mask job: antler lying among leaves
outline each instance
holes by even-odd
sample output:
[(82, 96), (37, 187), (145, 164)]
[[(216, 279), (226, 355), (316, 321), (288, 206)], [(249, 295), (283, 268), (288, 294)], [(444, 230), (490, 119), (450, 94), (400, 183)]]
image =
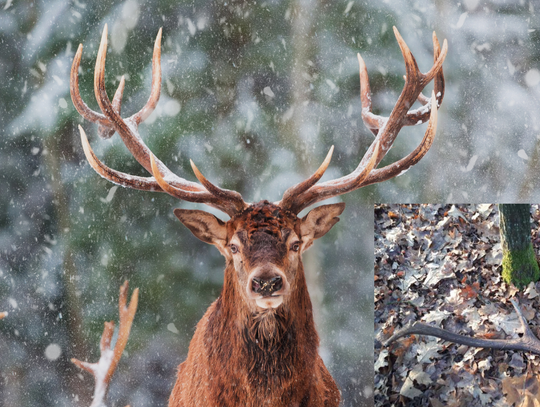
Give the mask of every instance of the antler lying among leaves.
[(383, 346), (388, 346), (395, 341), (405, 336), (414, 334), (423, 335), (434, 336), (453, 343), (474, 347), (496, 349), (525, 351), (540, 354), (540, 340), (532, 333), (524, 316), (516, 300), (512, 298), (511, 302), (517, 312), (523, 332), (523, 336), (512, 339), (482, 339), (453, 333), (426, 323), (420, 322), (410, 322), (393, 334), (390, 338), (380, 341)]
[(101, 355), (99, 361), (95, 363), (82, 362), (74, 358), (70, 360), (80, 368), (89, 372), (95, 377), (95, 384), (93, 400), (91, 407), (103, 407), (105, 399), (112, 376), (118, 364), (128, 339), (138, 302), (138, 287), (134, 290), (128, 307), (126, 305), (127, 301), (128, 281), (126, 280), (120, 289), (119, 306), (120, 323), (118, 337), (114, 349), (111, 346), (111, 342), (114, 331), (114, 321), (106, 322), (100, 343), (100, 349)]

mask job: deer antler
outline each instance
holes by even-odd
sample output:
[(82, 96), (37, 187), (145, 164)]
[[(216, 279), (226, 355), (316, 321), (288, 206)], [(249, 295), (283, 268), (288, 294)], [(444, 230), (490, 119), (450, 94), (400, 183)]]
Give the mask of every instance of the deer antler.
[[(338, 179), (317, 184), (329, 164), (333, 149), (332, 147), (324, 162), (310, 178), (288, 189), (281, 200), (275, 204), (295, 213), (317, 202), (352, 191), (361, 187), (386, 180), (404, 172), (419, 161), (431, 147), (436, 130), (437, 120), (437, 107), (442, 101), (444, 93), (444, 79), (442, 67), (448, 49), (446, 39), (441, 49), (435, 34), (433, 34), (434, 52), (434, 65), (426, 74), (421, 73), (413, 56), (395, 26), (394, 31), (405, 61), (406, 71), (405, 86), (389, 118), (375, 115), (371, 112), (371, 98), (367, 70), (362, 58), (358, 55), (360, 70), (362, 117), (367, 127), (377, 136), (354, 171)], [(104, 27), (95, 67), (94, 86), (97, 101), (102, 113), (94, 112), (82, 101), (78, 87), (78, 71), (82, 55), (82, 43), (76, 54), (72, 65), (70, 86), (73, 103), (80, 114), (88, 120), (99, 124), (99, 135), (108, 138), (116, 131), (137, 161), (153, 176), (149, 177), (132, 176), (109, 168), (99, 160), (93, 152), (83, 129), (79, 126), (83, 147), (88, 161), (95, 171), (108, 180), (126, 187), (149, 191), (165, 192), (179, 199), (211, 205), (232, 217), (249, 206), (238, 192), (217, 187), (204, 177), (192, 162), (192, 168), (200, 184), (186, 180), (174, 174), (149, 150), (138, 133), (138, 126), (155, 108), (160, 94), (161, 72), (160, 58), (161, 52), (161, 28), (158, 34), (154, 46), (151, 94), (145, 106), (137, 113), (126, 119), (120, 117), (121, 104), (125, 81), (123, 76), (112, 103), (105, 90), (104, 78), (107, 43), (107, 26)], [(428, 128), (420, 145), (406, 157), (380, 169), (376, 168), (389, 150), (402, 127), (422, 123), (429, 119)], [(421, 94), (423, 88), (435, 77), (434, 91), (430, 99)], [(423, 105), (419, 109), (408, 111), (417, 99)]]
[[(354, 171), (348, 175), (316, 185), (307, 183), (302, 183), (287, 190), (282, 200), (277, 204), (297, 214), (303, 209), (317, 202), (352, 191), (361, 187), (380, 182), (399, 175), (417, 163), (427, 152), (431, 146), (436, 131), (437, 119), (437, 108), (442, 100), (444, 93), (444, 81), (442, 65), (447, 53), (447, 40), (443, 42), (442, 52), (435, 33), (433, 34), (434, 54), (434, 66), (425, 74), (421, 73), (412, 54), (396, 28), (394, 26), (394, 32), (404, 58), (406, 69), (405, 85), (395, 106), (388, 118), (371, 114), (371, 97), (367, 70), (363, 59), (358, 55), (360, 70), (360, 75), (362, 110), (362, 117), (367, 127), (377, 136)], [(375, 169), (389, 150), (402, 127), (424, 123), (429, 117), (429, 122), (427, 130), (423, 139), (419, 146), (407, 156), (391, 164), (380, 169)], [(435, 89), (430, 100), (421, 94), (422, 89), (435, 77)], [(417, 99), (424, 105), (420, 108), (409, 112), (409, 109)]]
[(454, 343), (474, 347), (507, 350), (516, 350), (530, 352), (540, 354), (540, 341), (532, 332), (529, 327), (526, 319), (521, 311), (517, 302), (512, 297), (511, 302), (519, 318), (523, 332), (523, 336), (512, 339), (486, 339), (471, 337), (453, 333), (426, 323), (419, 322), (409, 323), (393, 334), (390, 338), (381, 341), (381, 344), (386, 347), (400, 338), (414, 334), (433, 336)]
[[(155, 41), (152, 63), (152, 84), (151, 93), (147, 103), (141, 110), (130, 117), (123, 119), (120, 115), (121, 104), (125, 81), (123, 76), (112, 103), (109, 99), (105, 89), (105, 62), (107, 46), (107, 25), (105, 25), (101, 40), (95, 67), (94, 86), (97, 101), (102, 113), (94, 112), (83, 102), (79, 92), (78, 75), (83, 46), (80, 45), (74, 59), (71, 70), (70, 89), (74, 105), (80, 114), (89, 121), (99, 124), (99, 135), (106, 138), (117, 132), (132, 155), (150, 174), (154, 175), (150, 158), (153, 154), (144, 143), (138, 132), (138, 127), (152, 112), (159, 101), (161, 82), (161, 42), (162, 30), (160, 29)], [(160, 178), (165, 180), (170, 188), (163, 189), (158, 182), (155, 177), (140, 177), (127, 174), (109, 168), (96, 157), (91, 148), (84, 131), (79, 127), (82, 142), (86, 157), (95, 171), (106, 179), (122, 186), (140, 190), (166, 192), (180, 199), (192, 202), (204, 203), (219, 209), (231, 216), (245, 209), (247, 205), (239, 193), (214, 186), (210, 192), (205, 186), (181, 178), (168, 169), (160, 160), (154, 157), (155, 165)]]
[(119, 309), (120, 323), (118, 337), (114, 348), (111, 348), (111, 342), (114, 331), (114, 322), (105, 322), (104, 329), (100, 343), (101, 357), (97, 363), (92, 363), (84, 362), (74, 358), (70, 360), (77, 366), (89, 372), (95, 377), (95, 384), (93, 400), (91, 407), (99, 407), (104, 405), (104, 400), (107, 394), (110, 382), (116, 368), (129, 338), (130, 331), (138, 303), (138, 287), (133, 291), (129, 306), (126, 305), (127, 301), (128, 281), (126, 280), (120, 289), (119, 304)]

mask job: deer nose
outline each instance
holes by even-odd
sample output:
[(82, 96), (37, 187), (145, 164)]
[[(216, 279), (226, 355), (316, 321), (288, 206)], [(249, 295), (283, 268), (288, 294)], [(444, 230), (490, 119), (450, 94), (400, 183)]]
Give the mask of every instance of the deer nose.
[(280, 291), (283, 287), (283, 280), (279, 275), (270, 279), (255, 278), (257, 277), (252, 278), (252, 291), (263, 296), (263, 297), (270, 296), (275, 292)]

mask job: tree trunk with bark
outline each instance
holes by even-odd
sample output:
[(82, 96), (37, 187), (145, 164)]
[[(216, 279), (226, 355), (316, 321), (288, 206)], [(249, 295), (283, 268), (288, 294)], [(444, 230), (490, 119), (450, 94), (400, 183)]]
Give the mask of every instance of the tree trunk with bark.
[(530, 205), (526, 204), (499, 204), (500, 218), (500, 230), (501, 242), (503, 253), (503, 269), (502, 274), (505, 281), (512, 284), (521, 289), (527, 286), (530, 282), (539, 280), (540, 276), (540, 271), (533, 248), (531, 238), (530, 215)]

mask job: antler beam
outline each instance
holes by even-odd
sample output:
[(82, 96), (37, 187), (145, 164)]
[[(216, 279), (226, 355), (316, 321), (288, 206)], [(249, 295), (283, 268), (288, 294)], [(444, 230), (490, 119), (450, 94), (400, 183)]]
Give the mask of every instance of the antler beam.
[[(420, 72), (414, 57), (395, 26), (394, 32), (404, 58), (406, 70), (405, 85), (395, 106), (388, 118), (371, 114), (371, 96), (367, 70), (363, 59), (358, 55), (360, 70), (360, 76), (362, 111), (362, 117), (367, 127), (377, 136), (367, 151), (356, 169), (348, 175), (316, 185), (312, 185), (303, 190), (296, 185), (284, 193), (284, 198), (278, 204), (296, 213), (317, 202), (352, 191), (361, 187), (380, 182), (401, 174), (417, 163), (427, 152), (432, 144), (436, 130), (437, 122), (437, 108), (442, 100), (444, 93), (444, 80), (442, 66), (448, 50), (446, 39), (441, 49), (435, 33), (433, 34), (434, 54), (434, 64), (430, 70), (424, 74)], [(375, 169), (389, 150), (402, 127), (425, 122), (429, 117), (429, 123), (424, 138), (418, 147), (406, 157), (380, 169)], [(430, 99), (421, 94), (424, 87), (435, 78), (435, 89)], [(424, 105), (420, 108), (409, 112), (410, 108), (417, 99)]]
[[(123, 76), (112, 103), (109, 99), (105, 89), (105, 63), (107, 47), (107, 26), (105, 24), (96, 61), (94, 80), (94, 88), (97, 101), (102, 113), (95, 112), (88, 107), (81, 98), (79, 90), (78, 73), (84, 46), (80, 45), (74, 59), (71, 70), (70, 90), (74, 105), (79, 113), (86, 119), (99, 125), (99, 133), (102, 138), (108, 138), (116, 131), (120, 136), (128, 149), (134, 157), (150, 174), (154, 175), (151, 162), (152, 156), (160, 178), (169, 186), (164, 189), (154, 177), (141, 177), (129, 175), (110, 168), (100, 161), (93, 152), (84, 131), (79, 126), (83, 147), (88, 161), (95, 171), (106, 179), (122, 186), (147, 191), (167, 192), (179, 199), (208, 204), (232, 216), (247, 207), (239, 193), (214, 186), (211, 192), (204, 186), (181, 178), (168, 169), (158, 158), (153, 155), (140, 136), (137, 127), (152, 113), (159, 99), (161, 84), (161, 42), (162, 30), (160, 29), (155, 41), (152, 63), (152, 84), (150, 96), (146, 104), (140, 111), (125, 119), (120, 116), (122, 97), (125, 81)], [(207, 180), (205, 185), (211, 185)]]

